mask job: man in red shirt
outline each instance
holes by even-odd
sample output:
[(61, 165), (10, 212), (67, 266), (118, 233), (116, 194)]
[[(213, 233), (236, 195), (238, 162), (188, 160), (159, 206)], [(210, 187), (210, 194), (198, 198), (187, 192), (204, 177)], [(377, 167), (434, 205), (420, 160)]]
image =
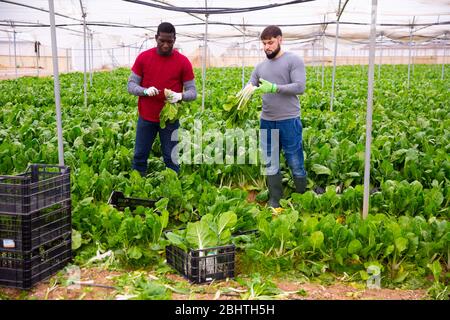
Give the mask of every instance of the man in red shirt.
[[(147, 173), (147, 162), (152, 146), (157, 134), (159, 133), (164, 162), (167, 167), (179, 172), (177, 145), (178, 141), (178, 132), (174, 132), (179, 128), (179, 120), (172, 123), (167, 123), (163, 130), (159, 125), (159, 115), (166, 102), (175, 103), (181, 101), (190, 101), (195, 100), (197, 95), (192, 65), (186, 56), (173, 49), (176, 38), (176, 32), (174, 26), (167, 22), (163, 22), (158, 27), (155, 38), (157, 46), (139, 54), (132, 68), (132, 72), (128, 80), (128, 92), (138, 97), (138, 109), (139, 115), (137, 124), (135, 150), (134, 149), (133, 169), (138, 170), (143, 177)], [(169, 89), (167, 95), (165, 93), (165, 89)]]

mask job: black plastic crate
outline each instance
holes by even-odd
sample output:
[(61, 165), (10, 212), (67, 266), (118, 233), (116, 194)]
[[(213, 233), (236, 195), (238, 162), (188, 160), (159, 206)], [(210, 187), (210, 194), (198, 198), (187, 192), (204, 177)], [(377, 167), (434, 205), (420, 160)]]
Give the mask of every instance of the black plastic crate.
[(110, 196), (109, 201), (108, 199), (108, 204), (110, 204), (117, 209), (121, 211), (122, 211), (127, 207), (129, 207), (131, 211), (133, 211), (139, 206), (147, 207), (150, 208), (154, 208), (155, 204), (158, 200), (138, 198), (128, 197), (124, 197), (126, 196), (122, 193), (124, 192), (117, 191), (113, 191)]
[(234, 278), (235, 262), (235, 246), (232, 244), (224, 246), (207, 248), (208, 249), (190, 250), (188, 253), (176, 246), (171, 245), (166, 247), (166, 257), (167, 263), (190, 281), (194, 283), (202, 283), (229, 278)]
[(50, 277), (60, 270), (65, 267), (72, 258), (71, 239), (71, 233), (68, 233), (58, 238), (50, 241), (31, 251), (27, 252), (0, 250), (0, 285), (3, 286), (24, 289), (29, 289), (37, 283)]
[(0, 176), (0, 214), (26, 214), (52, 206), (60, 202), (70, 199), (70, 169), (66, 166), (62, 166), (42, 164), (31, 164), (25, 173), (14, 176)]
[(21, 214), (15, 215), (0, 213), (0, 252), (4, 249), (12, 249), (15, 251), (30, 251), (35, 249), (41, 245), (61, 236), (71, 231), (72, 227), (71, 222), (71, 202), (70, 199), (41, 210), (35, 211), (26, 215)]
[[(29, 166), (25, 173), (15, 176), (0, 176), (0, 285), (15, 287), (26, 289), (60, 269), (71, 257), (71, 206), (70, 183), (70, 171), (68, 167), (63, 166), (40, 164), (34, 164)], [(62, 249), (59, 239), (64, 239), (67, 246)], [(46, 259), (41, 254), (47, 252)], [(54, 252), (59, 253), (53, 258)]]

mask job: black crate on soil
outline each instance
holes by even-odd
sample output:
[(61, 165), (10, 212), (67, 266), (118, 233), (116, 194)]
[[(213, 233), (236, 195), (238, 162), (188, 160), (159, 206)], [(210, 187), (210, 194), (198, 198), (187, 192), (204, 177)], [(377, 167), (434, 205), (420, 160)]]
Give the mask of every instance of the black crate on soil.
[(71, 207), (70, 184), (70, 171), (68, 167), (62, 166), (39, 164), (34, 164), (29, 166), (25, 173), (15, 176), (0, 176), (0, 285), (27, 289), (42, 280), (50, 276), (66, 265), (72, 256), (71, 247)]
[(24, 289), (29, 289), (39, 282), (48, 278), (66, 266), (68, 262), (72, 259), (71, 238), (71, 232), (67, 234), (42, 245), (35, 249), (27, 252), (10, 250), (0, 250), (0, 285), (3, 286)]
[(234, 278), (235, 260), (235, 247), (233, 244), (224, 246), (207, 248), (207, 249), (191, 250), (187, 253), (178, 247), (171, 245), (166, 247), (166, 259), (168, 264), (193, 283), (201, 283), (210, 282), (214, 280), (219, 280), (227, 278)]
[(150, 208), (154, 208), (156, 203), (159, 199), (158, 200), (138, 198), (129, 197), (125, 197), (124, 192), (117, 191), (113, 191), (110, 196), (109, 201), (108, 199), (108, 204), (110, 204), (117, 209), (121, 211), (128, 207), (133, 211), (139, 206), (147, 207)]

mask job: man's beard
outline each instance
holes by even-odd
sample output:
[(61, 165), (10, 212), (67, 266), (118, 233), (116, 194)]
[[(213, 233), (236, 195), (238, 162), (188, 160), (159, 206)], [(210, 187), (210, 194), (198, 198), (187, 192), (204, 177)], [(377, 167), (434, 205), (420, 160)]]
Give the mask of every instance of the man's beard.
[(265, 52), (268, 59), (272, 59), (276, 57), (276, 55), (280, 52), (281, 48), (281, 47), (282, 46), (278, 45), (277, 49), (275, 49), (272, 53), (268, 54), (269, 53)]
[(162, 56), (169, 56), (171, 55), (173, 50), (170, 50), (165, 52), (163, 51), (159, 48), (157, 48), (158, 54)]

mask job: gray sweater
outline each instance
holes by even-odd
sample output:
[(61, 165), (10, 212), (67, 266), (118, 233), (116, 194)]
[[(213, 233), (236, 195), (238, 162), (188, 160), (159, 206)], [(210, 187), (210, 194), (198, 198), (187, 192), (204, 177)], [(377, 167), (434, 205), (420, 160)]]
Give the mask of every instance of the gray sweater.
[(266, 59), (257, 65), (253, 71), (249, 82), (255, 86), (259, 86), (259, 79), (262, 78), (277, 85), (277, 93), (273, 94), (264, 94), (262, 99), (263, 101), (261, 116), (263, 120), (276, 121), (299, 117), (300, 115), (300, 104), (297, 95), (301, 94), (305, 91), (306, 79), (305, 69), (303, 59), (291, 52), (284, 52), (281, 56), (275, 59)]

